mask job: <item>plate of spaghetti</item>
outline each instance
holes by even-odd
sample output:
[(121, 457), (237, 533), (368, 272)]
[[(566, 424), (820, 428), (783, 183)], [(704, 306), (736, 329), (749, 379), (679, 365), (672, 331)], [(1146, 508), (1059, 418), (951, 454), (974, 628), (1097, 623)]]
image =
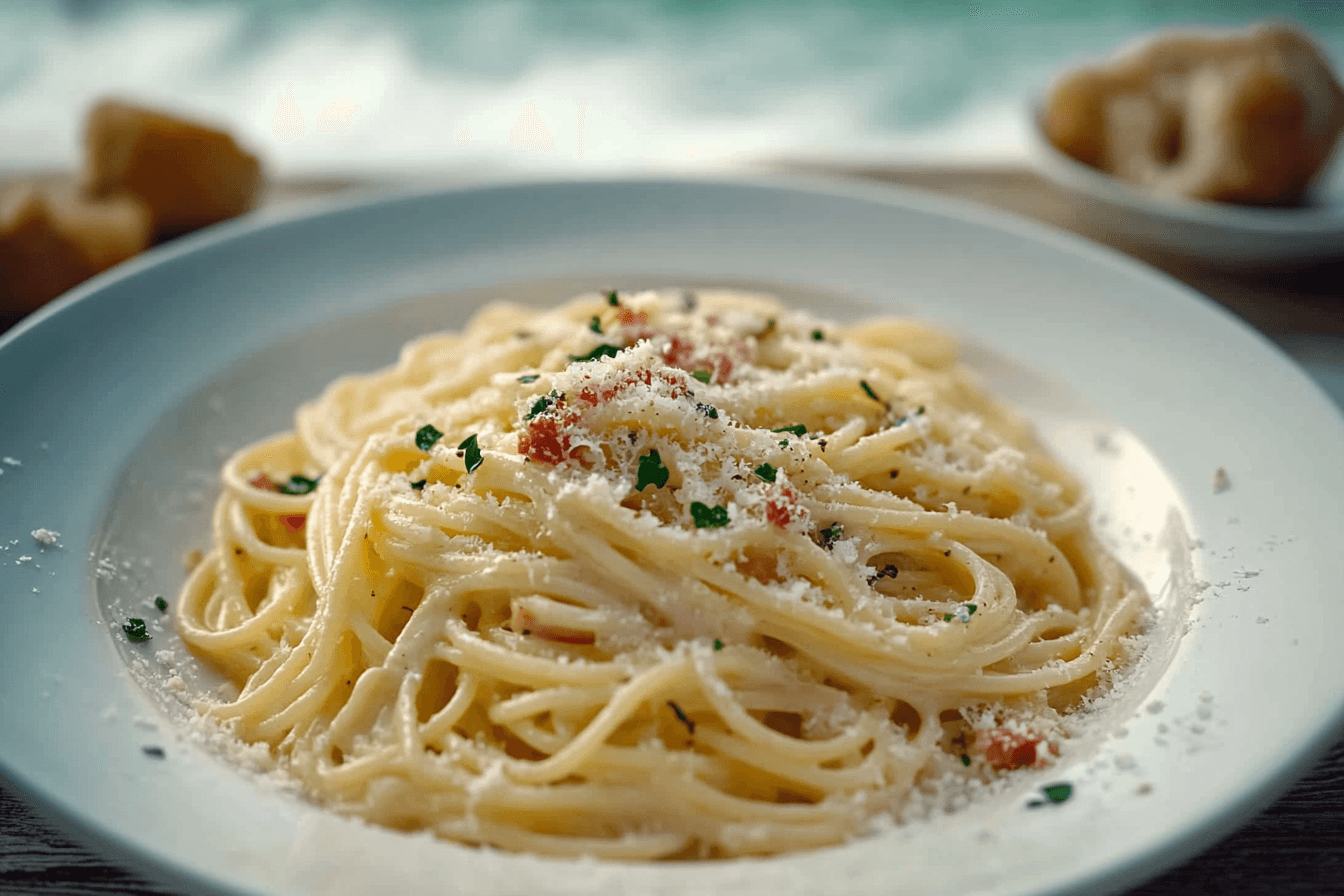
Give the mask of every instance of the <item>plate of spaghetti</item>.
[(1344, 564), (1329, 542), (1344, 520), (1344, 423), (1325, 395), (1269, 343), (1188, 290), (1115, 254), (1039, 226), (906, 192), (796, 180), (645, 180), (514, 183), (356, 199), (226, 224), (122, 266), (38, 313), (0, 341), (0, 410), (13, 421), (0, 471), (5, 599), (0, 766), (8, 779), (81, 835), (166, 880), (207, 893), (828, 892), (1031, 893), (1120, 891), (1207, 846), (1273, 797), (1339, 732), (1344, 687), (1325, 620)]

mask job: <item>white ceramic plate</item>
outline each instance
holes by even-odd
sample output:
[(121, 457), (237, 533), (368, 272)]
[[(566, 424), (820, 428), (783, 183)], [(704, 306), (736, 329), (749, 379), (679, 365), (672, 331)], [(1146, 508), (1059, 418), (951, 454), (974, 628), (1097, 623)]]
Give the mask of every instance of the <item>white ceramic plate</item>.
[[(1333, 625), (1344, 568), (1344, 421), (1316, 385), (1262, 337), (1178, 284), (1094, 245), (1029, 223), (895, 189), (762, 181), (643, 181), (516, 184), (340, 203), (236, 222), (151, 253), (65, 296), (0, 341), (0, 771), (77, 833), (140, 869), (194, 891), (263, 894), (833, 892), (954, 894), (1105, 893), (1131, 885), (1204, 848), (1269, 801), (1336, 736), (1344, 710), (1344, 670)], [(286, 425), (293, 407), (338, 373), (389, 364), (402, 340), (431, 328), (456, 326), (488, 295), (552, 302), (591, 285), (716, 282), (763, 286), (845, 318), (874, 308), (916, 315), (968, 338), (969, 357), (997, 389), (1034, 416), (1048, 440), (1093, 486), (1105, 536), (1151, 588), (1167, 627), (1145, 672), (1045, 776), (1025, 774), (998, 796), (957, 813), (829, 850), (758, 861), (627, 865), (521, 857), (406, 836), (334, 817), (220, 760), (188, 732), (170, 678), (192, 670), (150, 600), (181, 585), (181, 551), (203, 543), (219, 457), (243, 442)], [(1074, 783), (1073, 799), (1028, 810), (1034, 787), (1058, 779)], [(127, 614), (151, 619), (148, 645), (130, 645), (118, 629)], [(59, 546), (42, 548), (29, 533), (40, 526), (61, 532)], [(1215, 468), (1225, 467), (1233, 488), (1214, 493)]]
[(1186, 258), (1240, 267), (1268, 268), (1299, 265), (1344, 257), (1344, 152), (1338, 152), (1318, 176), (1301, 208), (1268, 208), (1159, 197), (1110, 176), (1059, 151), (1043, 134), (1039, 101), (1029, 106), (1027, 129), (1032, 157), (1040, 174), (1076, 192), (1099, 207), (1088, 214), (1089, 224), (1103, 229), (1105, 238)]

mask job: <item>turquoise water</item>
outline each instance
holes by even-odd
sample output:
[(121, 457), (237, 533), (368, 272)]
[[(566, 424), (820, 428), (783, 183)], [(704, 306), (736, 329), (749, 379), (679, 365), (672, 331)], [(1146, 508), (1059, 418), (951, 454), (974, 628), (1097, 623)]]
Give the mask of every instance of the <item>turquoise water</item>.
[(1344, 0), (1279, 0), (1228, 2), (893, 2), (564, 2), (560, 0), (340, 3), (317, 1), (0, 3), (0, 167), (46, 165), (75, 159), (80, 111), (96, 96), (115, 92), (225, 121), (286, 173), (492, 167), (586, 169), (706, 166), (777, 155), (918, 160), (1007, 159), (1024, 153), (1023, 105), (1062, 67), (1101, 54), (1162, 25), (1240, 25), (1266, 18), (1290, 19), (1310, 29), (1339, 68), (1344, 71)]

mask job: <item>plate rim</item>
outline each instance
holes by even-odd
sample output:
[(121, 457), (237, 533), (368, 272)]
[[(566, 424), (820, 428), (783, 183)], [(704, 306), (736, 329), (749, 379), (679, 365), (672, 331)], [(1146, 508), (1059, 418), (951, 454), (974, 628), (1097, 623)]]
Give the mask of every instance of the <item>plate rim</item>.
[[(320, 197), (228, 222), (155, 250), (84, 284), (24, 320), (0, 338), (0, 356), (32, 329), (45, 325), (74, 305), (145, 269), (268, 228), (294, 225), (409, 199), (443, 198), (498, 189), (523, 189), (545, 185), (716, 185), (757, 187), (875, 203), (898, 209), (911, 209), (1003, 231), (1110, 266), (1115, 266), (1183, 293), (1207, 312), (1219, 313), (1289, 363), (1295, 363), (1272, 342), (1226, 309), (1179, 281), (1113, 249), (1023, 216), (984, 208), (912, 188), (883, 184), (869, 186), (822, 177), (693, 175), (592, 178), (560, 178), (540, 174), (534, 178), (511, 178), (448, 189), (417, 186), (389, 191), (375, 187), (337, 198)], [(1299, 761), (1277, 769), (1271, 780), (1259, 789), (1243, 793), (1241, 810), (1215, 815), (1204, 829), (1185, 832), (1186, 836), (1169, 845), (1168, 857), (1152, 875), (1137, 867), (1132, 856), (1127, 862), (1136, 875), (1124, 886), (1148, 878), (1212, 844), (1272, 800), (1308, 769), (1308, 760), (1320, 757), (1344, 730), (1343, 711), (1319, 728), (1316, 739), (1303, 747)], [(79, 820), (76, 809), (32, 786), (0, 755), (0, 774), (43, 813), (65, 818), (64, 828), (95, 836), (103, 851), (126, 856), (127, 841)], [(216, 892), (240, 892), (237, 886), (218, 888), (216, 882), (188, 873), (185, 878), (170, 873), (170, 880), (214, 887)], [(1114, 884), (1114, 873), (1107, 873), (1105, 884)]]

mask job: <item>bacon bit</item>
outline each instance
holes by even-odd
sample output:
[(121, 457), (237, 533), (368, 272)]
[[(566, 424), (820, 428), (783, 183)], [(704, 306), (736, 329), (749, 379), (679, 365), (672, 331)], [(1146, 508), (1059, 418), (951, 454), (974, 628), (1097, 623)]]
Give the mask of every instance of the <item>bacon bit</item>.
[(649, 320), (648, 313), (643, 311), (636, 312), (626, 307), (622, 306), (617, 316), (618, 323), (624, 326), (644, 326), (648, 324)]
[(280, 517), (282, 524), (287, 531), (291, 533), (295, 533), (302, 529), (306, 523), (306, 514), (295, 514), (291, 515), (283, 515)]
[(695, 345), (690, 340), (679, 334), (673, 334), (669, 344), (663, 351), (663, 360), (670, 366), (689, 370), (691, 361), (695, 354)]
[(519, 453), (534, 461), (551, 465), (557, 465), (565, 460), (572, 450), (568, 434), (561, 432), (558, 421), (553, 418), (544, 416), (533, 419), (519, 436)]
[(275, 492), (279, 490), (277, 485), (264, 473), (259, 472), (248, 480), (248, 484), (259, 490)]
[(731, 377), (734, 370), (734, 361), (726, 353), (713, 356), (710, 360), (713, 373), (712, 382), (723, 383), (728, 382)]
[[(592, 407), (604, 402), (610, 401), (617, 397), (620, 393), (637, 384), (653, 387), (655, 378), (669, 387), (668, 394), (673, 399), (684, 397), (688, 392), (686, 385), (664, 371), (655, 372), (645, 368), (631, 372), (615, 383), (605, 386), (599, 390), (593, 386), (586, 386), (577, 393), (579, 400)], [(579, 419), (574, 417), (575, 423)]]
[(559, 626), (538, 623), (533, 613), (525, 607), (515, 605), (509, 626), (513, 632), (559, 643), (582, 645), (591, 645), (595, 643), (595, 636), (593, 632)]
[(976, 746), (983, 744), (983, 750), (986, 761), (996, 770), (1007, 770), (1044, 767), (1047, 757), (1037, 748), (1043, 743), (1050, 754), (1058, 755), (1058, 747), (1048, 743), (1042, 738), (1026, 734), (1021, 734), (1002, 727), (978, 732), (976, 736)]
[(787, 528), (793, 521), (802, 517), (804, 512), (798, 505), (798, 493), (788, 484), (781, 486), (777, 495), (773, 495), (766, 501), (766, 517), (769, 522), (782, 529)]

